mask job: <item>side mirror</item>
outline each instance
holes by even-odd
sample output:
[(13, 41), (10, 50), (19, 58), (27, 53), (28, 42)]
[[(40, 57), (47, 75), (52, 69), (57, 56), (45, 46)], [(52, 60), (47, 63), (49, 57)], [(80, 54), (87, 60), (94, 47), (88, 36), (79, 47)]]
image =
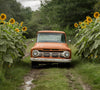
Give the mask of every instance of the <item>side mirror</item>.
[(34, 42), (34, 40), (31, 41)]
[(71, 40), (67, 40), (69, 41), (70, 44), (71, 42)]

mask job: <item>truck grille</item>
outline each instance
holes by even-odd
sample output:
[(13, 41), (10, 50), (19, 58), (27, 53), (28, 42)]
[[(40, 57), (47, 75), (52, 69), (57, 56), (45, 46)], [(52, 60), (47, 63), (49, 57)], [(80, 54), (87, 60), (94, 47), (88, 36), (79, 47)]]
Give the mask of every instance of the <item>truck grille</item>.
[(44, 57), (61, 57), (61, 53), (63, 52), (40, 52), (41, 55), (39, 57), (43, 56)]
[(56, 52), (58, 53), (54, 52), (52, 53), (52, 57), (59, 57), (59, 54), (61, 53)]
[(50, 57), (50, 53), (49, 52), (45, 52), (43, 53), (44, 57)]

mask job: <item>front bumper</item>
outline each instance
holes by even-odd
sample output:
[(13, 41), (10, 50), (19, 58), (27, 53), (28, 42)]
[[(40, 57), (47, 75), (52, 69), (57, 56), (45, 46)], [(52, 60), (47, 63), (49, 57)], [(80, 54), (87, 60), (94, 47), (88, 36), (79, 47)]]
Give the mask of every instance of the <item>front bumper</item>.
[(42, 62), (67, 62), (65, 63), (70, 62), (71, 62), (71, 59), (57, 59), (45, 58), (30, 58), (31, 61)]

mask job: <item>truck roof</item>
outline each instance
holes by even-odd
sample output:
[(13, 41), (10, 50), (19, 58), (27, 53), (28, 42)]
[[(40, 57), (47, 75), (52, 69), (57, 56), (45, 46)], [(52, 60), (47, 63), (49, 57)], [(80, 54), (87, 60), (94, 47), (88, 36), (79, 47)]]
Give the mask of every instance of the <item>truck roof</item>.
[(66, 33), (63, 31), (58, 31), (46, 30), (41, 30), (43, 31), (38, 31), (38, 33)]

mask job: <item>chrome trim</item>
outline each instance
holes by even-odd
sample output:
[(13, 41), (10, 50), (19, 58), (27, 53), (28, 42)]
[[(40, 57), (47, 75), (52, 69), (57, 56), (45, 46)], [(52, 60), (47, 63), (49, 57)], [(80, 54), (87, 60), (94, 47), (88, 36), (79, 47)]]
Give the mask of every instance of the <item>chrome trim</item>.
[(57, 59), (45, 58), (30, 58), (31, 61), (44, 62), (71, 62), (71, 59)]

